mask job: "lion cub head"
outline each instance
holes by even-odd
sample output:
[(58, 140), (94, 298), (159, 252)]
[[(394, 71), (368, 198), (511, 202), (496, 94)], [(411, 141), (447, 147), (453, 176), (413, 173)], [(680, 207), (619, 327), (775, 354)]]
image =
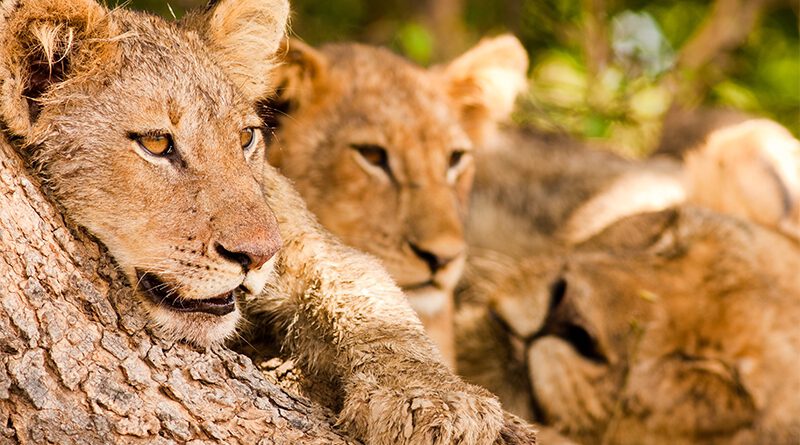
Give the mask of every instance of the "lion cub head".
[(203, 42), (199, 33), (145, 14), (119, 9), (110, 10), (91, 0), (2, 0), (0, 12), (0, 115), (8, 137), (26, 151), (68, 216), (98, 237), (108, 248), (122, 270), (138, 290), (137, 295), (154, 325), (169, 337), (209, 346), (231, 334), (239, 317), (235, 295), (239, 290), (260, 291), (272, 258), (281, 244), (274, 215), (265, 203), (257, 181), (245, 161), (258, 162), (265, 154), (260, 120), (252, 104), (267, 91), (266, 82), (254, 82), (248, 73), (267, 72), (270, 58), (283, 34), (288, 8), (286, 1), (224, 0), (188, 20), (210, 40)]
[(750, 223), (698, 209), (681, 207), (656, 213), (637, 214), (612, 223), (600, 233), (565, 254), (542, 257), (534, 253), (507, 258), (473, 257), (465, 296), (484, 304), (470, 304), (459, 316), (460, 371), (473, 382), (483, 384), (499, 395), (507, 409), (554, 427), (582, 443), (638, 444), (793, 443), (799, 438), (800, 382), (800, 281), (796, 272), (800, 264), (800, 248), (789, 238)]
[(448, 65), (425, 70), (383, 49), (354, 44), (328, 45), (316, 50), (294, 40), (285, 49), (283, 65), (276, 72), (277, 97), (269, 107), (286, 113), (267, 115), (267, 120), (278, 129), (269, 151), (269, 161), (292, 180), (322, 224), (349, 244), (379, 257), (425, 321), (449, 303), (449, 294), (461, 275), (466, 251), (462, 223), (473, 178), (473, 152), (489, 135), (498, 121), (508, 116), (517, 94), (524, 85), (528, 58), (519, 42), (510, 35), (485, 41)]

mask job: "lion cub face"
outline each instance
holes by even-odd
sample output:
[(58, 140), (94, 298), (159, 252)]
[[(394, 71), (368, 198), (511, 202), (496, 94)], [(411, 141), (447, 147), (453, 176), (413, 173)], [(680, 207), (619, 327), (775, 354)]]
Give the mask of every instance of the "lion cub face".
[[(235, 295), (239, 290), (259, 292), (280, 243), (275, 217), (265, 203), (258, 183), (245, 162), (262, 158), (264, 146), (260, 121), (250, 103), (216, 64), (205, 43), (196, 35), (150, 16), (122, 10), (110, 11), (91, 1), (33, 1), (3, 3), (2, 31), (3, 119), (12, 133), (21, 139), (68, 215), (96, 235), (107, 247), (134, 286), (154, 325), (171, 338), (184, 338), (203, 346), (216, 342), (231, 334), (239, 317)], [(238, 1), (228, 0), (206, 13), (210, 24), (217, 14), (229, 14)], [(277, 9), (262, 12), (274, 15), (275, 35), (282, 28), (280, 4)]]
[(517, 92), (523, 85), (528, 60), (520, 44), (511, 36), (486, 41), (447, 66), (424, 70), (383, 49), (354, 44), (328, 45), (318, 51), (293, 40), (286, 49), (285, 62), (276, 75), (278, 98), (271, 106), (289, 114), (266, 116), (277, 128), (275, 141), (269, 149), (270, 162), (291, 178), (321, 223), (349, 244), (378, 256), (420, 312), (437, 312), (461, 275), (466, 251), (462, 224), (474, 171), (472, 151), (481, 144), (497, 120), (507, 117)]
[[(534, 257), (516, 259), (514, 267), (475, 275), (485, 279), (474, 283), (489, 300), (488, 328), (482, 337), (465, 337), (463, 341), (492, 345), (463, 356), (472, 358), (461, 368), (467, 376), (487, 377), (488, 386), (509, 398), (502, 403), (528, 409), (527, 414), (583, 443), (791, 443), (797, 438), (800, 382), (800, 341), (797, 268), (800, 264), (800, 252), (791, 239), (735, 219), (689, 208), (623, 218), (558, 261)], [(507, 352), (506, 360), (494, 362), (497, 370), (484, 374), (491, 355)], [(505, 375), (513, 369), (522, 370), (525, 383), (518, 376)], [(503, 387), (516, 379), (519, 387)]]

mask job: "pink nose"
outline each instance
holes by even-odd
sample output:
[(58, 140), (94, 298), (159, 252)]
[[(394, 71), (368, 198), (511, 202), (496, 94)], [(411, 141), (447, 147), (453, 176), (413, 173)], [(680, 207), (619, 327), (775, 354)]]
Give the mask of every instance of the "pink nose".
[(279, 243), (277, 247), (267, 246), (260, 246), (255, 244), (239, 246), (228, 248), (217, 242), (216, 250), (221, 256), (231, 261), (239, 264), (243, 267), (245, 271), (250, 271), (259, 269), (268, 261), (272, 258), (279, 248)]
[(273, 257), (279, 250), (282, 244), (276, 220), (270, 212), (262, 218), (242, 217), (236, 222), (240, 224), (230, 224), (231, 229), (218, 233), (214, 245), (216, 252), (222, 257), (241, 266), (245, 272), (259, 269)]

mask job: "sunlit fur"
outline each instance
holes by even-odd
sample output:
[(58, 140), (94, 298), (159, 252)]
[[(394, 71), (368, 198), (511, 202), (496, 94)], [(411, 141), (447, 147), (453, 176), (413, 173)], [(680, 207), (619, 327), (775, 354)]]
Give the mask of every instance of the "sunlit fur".
[[(222, 0), (175, 25), (153, 16), (119, 9), (111, 11), (90, 0), (2, 0), (0, 11), (0, 116), (6, 129), (2, 143), (11, 142), (29, 156), (68, 218), (87, 228), (103, 242), (135, 287), (138, 272), (155, 272), (183, 299), (207, 299), (241, 285), (249, 288), (240, 302), (255, 335), (269, 328), (278, 334), (285, 353), (291, 354), (307, 376), (332, 383), (340, 400), (339, 424), (355, 438), (369, 444), (457, 444), (535, 443), (535, 432), (503, 412), (497, 399), (482, 388), (466, 384), (445, 366), (401, 292), (376, 261), (341, 244), (319, 227), (287, 180), (264, 162), (264, 143), (243, 154), (240, 137), (242, 129), (261, 125), (254, 105), (269, 94), (269, 71), (289, 12), (284, 0)], [(180, 313), (157, 306), (138, 293), (156, 335), (208, 347), (233, 333), (239, 311), (221, 317)], [(245, 263), (221, 254), (214, 244), (238, 246), (265, 258), (276, 251), (282, 239), (283, 247), (274, 257), (274, 275), (265, 269), (244, 275)], [(135, 133), (170, 132), (180, 157), (155, 157), (137, 147)]]
[[(511, 35), (485, 40), (450, 63), (425, 70), (384, 49), (355, 44), (326, 45), (317, 50), (295, 40), (280, 51), (285, 63), (276, 70), (275, 83), (279, 96), (271, 104), (280, 106), (280, 111), (265, 110), (278, 127), (270, 152), (270, 161), (292, 180), (322, 224), (350, 245), (377, 256), (406, 293), (429, 333), (450, 363), (454, 358), (452, 323), (452, 291), (462, 272), (466, 254), (462, 220), (467, 208), (474, 167), (471, 151), (479, 150), (499, 122), (508, 119), (517, 94), (524, 88), (528, 58), (521, 44)], [(351, 146), (355, 144), (380, 146), (387, 150), (389, 172), (368, 162)], [(410, 245), (452, 261), (435, 272)], [(450, 165), (453, 151), (466, 151), (458, 163)]]
[[(800, 374), (791, 371), (800, 367), (800, 284), (796, 271), (800, 264), (800, 251), (795, 240), (747, 221), (684, 205), (651, 214), (648, 202), (640, 202), (641, 212), (630, 206), (616, 218), (607, 218), (576, 246), (560, 234), (574, 213), (611, 189), (619, 199), (608, 204), (629, 203), (615, 186), (617, 178), (655, 168), (651, 163), (624, 160), (608, 153), (588, 150), (562, 138), (550, 138), (529, 134), (516, 134), (516, 143), (479, 160), (485, 168), (478, 176), (469, 234), (472, 250), (460, 298), (463, 304), (458, 316), (459, 371), (471, 381), (489, 387), (511, 411), (554, 427), (580, 443), (635, 444), (705, 444), (796, 443), (799, 437)], [(629, 188), (631, 196), (642, 191)], [(572, 325), (572, 331), (556, 331)]]
[(704, 142), (686, 153), (686, 178), (689, 200), (696, 204), (757, 222), (772, 228), (781, 230), (796, 237), (800, 236), (800, 142), (789, 131), (773, 121), (762, 119), (751, 119), (735, 125), (726, 126), (710, 133)]

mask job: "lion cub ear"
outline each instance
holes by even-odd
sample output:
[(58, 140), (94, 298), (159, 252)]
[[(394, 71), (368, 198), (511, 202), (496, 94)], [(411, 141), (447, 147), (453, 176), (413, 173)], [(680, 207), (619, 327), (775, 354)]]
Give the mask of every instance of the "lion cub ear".
[(296, 39), (288, 39), (280, 48), (277, 54), (281, 57), (280, 64), (276, 69), (273, 83), (275, 87), (276, 94), (270, 106), (285, 112), (289, 112), (303, 106), (320, 95), (326, 83), (328, 65), (328, 61), (325, 55), (306, 44)]
[(211, 0), (205, 10), (188, 15), (181, 24), (200, 33), (215, 59), (249, 100), (256, 101), (272, 94), (270, 77), (275, 66), (276, 52), (285, 36), (290, 9), (288, 0)]
[(0, 2), (0, 114), (2, 121), (12, 133), (24, 137), (29, 137), (41, 110), (41, 102), (48, 100), (48, 94), (61, 83), (67, 81), (78, 82), (82, 79), (90, 78), (97, 69), (107, 65), (108, 61), (114, 55), (115, 38), (119, 33), (114, 24), (109, 10), (92, 0), (49, 0), (5, 1)]
[(477, 145), (481, 145), (494, 131), (498, 123), (508, 118), (514, 107), (516, 98), (527, 86), (526, 76), (528, 67), (528, 59), (526, 51), (518, 39), (510, 34), (484, 40), (473, 48), (444, 67), (440, 67), (444, 76), (449, 93), (459, 110), (463, 124), (469, 135)]

